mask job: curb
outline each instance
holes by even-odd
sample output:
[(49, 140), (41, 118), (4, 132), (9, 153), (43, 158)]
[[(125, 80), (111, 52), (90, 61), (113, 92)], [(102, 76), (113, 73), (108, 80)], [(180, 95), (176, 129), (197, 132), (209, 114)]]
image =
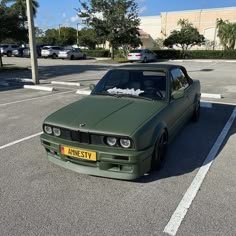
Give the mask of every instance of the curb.
[(51, 84), (65, 85), (72, 86), (81, 86), (81, 84), (80, 83), (70, 82), (55, 81), (51, 81)]
[(220, 94), (215, 94), (205, 93), (201, 93), (201, 97), (204, 98), (211, 98), (220, 99), (224, 97)]
[(85, 95), (90, 95), (91, 93), (91, 91), (89, 90), (82, 90), (80, 89), (76, 91), (76, 94)]
[(47, 91), (51, 92), (55, 89), (52, 87), (41, 86), (31, 85), (24, 85), (24, 88), (27, 89), (39, 90), (43, 91)]

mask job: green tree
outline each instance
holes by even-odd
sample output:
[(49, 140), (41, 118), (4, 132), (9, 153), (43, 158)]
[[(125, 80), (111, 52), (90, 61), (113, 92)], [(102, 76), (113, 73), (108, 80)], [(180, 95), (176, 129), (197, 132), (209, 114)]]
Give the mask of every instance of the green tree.
[[(77, 33), (76, 29), (75, 29), (71, 27), (61, 27), (60, 30), (60, 37), (58, 39), (58, 44), (63, 45), (71, 45), (76, 44), (77, 37)], [(58, 30), (58, 34), (59, 36), (59, 32)]]
[(96, 33), (94, 29), (90, 28), (84, 28), (80, 30), (78, 36), (78, 45), (80, 46), (84, 46), (89, 48), (90, 49), (95, 49), (97, 45), (101, 43), (101, 40), (98, 39)]
[(139, 28), (140, 20), (138, 17), (138, 6), (135, 0), (99, 0), (101, 1), (93, 0), (86, 1), (79, 0), (81, 7), (78, 11), (78, 15), (83, 19), (85, 19), (87, 24), (93, 28), (96, 32), (98, 38), (102, 38), (109, 42), (110, 46), (112, 50), (112, 59), (114, 59), (114, 49), (126, 45), (131, 44), (136, 47), (137, 45), (141, 45), (141, 41), (139, 37), (138, 26)]
[[(22, 20), (17, 13), (13, 11), (9, 8), (3, 3), (1, 3), (0, 6), (0, 42), (2, 42), (7, 39), (10, 39), (18, 42), (27, 40), (27, 30), (23, 27)], [(0, 67), (2, 67), (3, 66), (1, 54), (0, 56)]]
[[(19, 16), (23, 18), (24, 22), (27, 21), (27, 13), (26, 0), (2, 0), (3, 5), (4, 4), (9, 4), (7, 3), (11, 4), (11, 8), (16, 12), (20, 15)], [(39, 3), (35, 0), (32, 0), (33, 15), (36, 16), (37, 12), (37, 8), (39, 7)]]
[(43, 43), (48, 44), (56, 44), (58, 43), (59, 35), (59, 31), (56, 29), (49, 29), (45, 31), (45, 36), (43, 38)]
[(217, 36), (219, 37), (220, 41), (225, 50), (232, 50), (235, 48), (236, 38), (236, 23), (230, 23), (228, 20), (224, 21), (221, 19), (217, 19), (217, 26), (218, 32)]
[(182, 28), (179, 30), (175, 30), (171, 32), (170, 36), (165, 39), (164, 41), (164, 45), (168, 47), (172, 47), (175, 45), (180, 46), (182, 49), (183, 55), (185, 55), (186, 50), (190, 49), (192, 46), (197, 45), (202, 45), (205, 41), (205, 40), (204, 36), (200, 34), (198, 30), (187, 20), (185, 19), (181, 19), (178, 21), (178, 25)]

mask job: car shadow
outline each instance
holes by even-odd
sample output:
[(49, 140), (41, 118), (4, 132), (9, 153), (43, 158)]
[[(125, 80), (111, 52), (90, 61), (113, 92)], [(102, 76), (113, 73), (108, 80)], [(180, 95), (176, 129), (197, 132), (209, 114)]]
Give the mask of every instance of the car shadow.
[[(134, 182), (143, 183), (147, 183), (167, 178), (183, 175), (194, 171), (201, 167), (208, 155), (215, 142), (223, 129), (225, 125), (232, 113), (234, 106), (226, 105), (222, 105), (214, 104), (212, 108), (201, 108), (201, 117), (198, 123), (188, 123), (169, 145), (168, 151), (165, 159), (159, 171), (154, 171), (149, 173), (149, 174), (139, 178)], [(235, 126), (234, 131), (229, 133), (225, 139), (218, 152), (216, 158), (224, 147), (228, 139), (232, 135), (236, 132)], [(235, 123), (236, 126), (236, 120)]]
[[(60, 78), (56, 78), (62, 76), (67, 76), (71, 75), (76, 74), (80, 75), (88, 71), (91, 72), (95, 72), (104, 71), (108, 70), (112, 68), (112, 65), (97, 65), (91, 64), (89, 65), (63, 65), (43, 66), (39, 66), (39, 77), (41, 82), (45, 84), (50, 79), (55, 78), (55, 80), (60, 80)], [(3, 91), (12, 90), (21, 88), (28, 83), (22, 82), (16, 82), (13, 78), (30, 79), (32, 78), (31, 70), (25, 70), (21, 71), (6, 71), (1, 73), (0, 76), (0, 81), (3, 82), (8, 82), (10, 86), (0, 86), (0, 92)], [(101, 76), (96, 76), (96, 73), (94, 73), (94, 79), (83, 79), (80, 81), (92, 81), (96, 80), (101, 79)], [(74, 80), (72, 81), (76, 81), (78, 82), (79, 80), (72, 79)]]

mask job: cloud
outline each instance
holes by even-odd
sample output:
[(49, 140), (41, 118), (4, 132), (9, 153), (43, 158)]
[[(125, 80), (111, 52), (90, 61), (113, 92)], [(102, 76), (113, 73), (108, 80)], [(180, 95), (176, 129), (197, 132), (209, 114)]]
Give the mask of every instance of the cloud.
[(64, 11), (62, 14), (62, 18), (66, 18), (66, 13)]
[(139, 9), (139, 13), (143, 13), (143, 12), (147, 11), (147, 8), (148, 7), (144, 6)]
[(79, 20), (79, 16), (77, 14), (76, 16), (72, 16), (70, 19), (71, 23), (73, 23)]

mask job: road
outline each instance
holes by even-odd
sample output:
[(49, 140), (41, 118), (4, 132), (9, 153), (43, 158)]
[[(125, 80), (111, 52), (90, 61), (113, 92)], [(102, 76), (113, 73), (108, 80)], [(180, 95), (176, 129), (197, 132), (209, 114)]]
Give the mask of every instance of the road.
[[(199, 170), (208, 164), (203, 165), (204, 161), (215, 146), (222, 131), (227, 124), (235, 109), (234, 105), (206, 103), (210, 106), (201, 107), (201, 117), (198, 123), (188, 123), (169, 146), (167, 157), (160, 171), (145, 176), (135, 181), (123, 181), (78, 174), (51, 164), (46, 157), (46, 153), (40, 143), (39, 134), (42, 130), (42, 123), (45, 118), (54, 111), (83, 97), (75, 93), (76, 88), (67, 86), (56, 86), (57, 90), (51, 93), (40, 91), (27, 90), (12, 86), (0, 89), (0, 157), (2, 161), (0, 168), (0, 236), (11, 235), (110, 235), (168, 235), (164, 230), (195, 178)], [(195, 235), (236, 235), (236, 200), (235, 156), (236, 150), (236, 119), (230, 119), (232, 123), (215, 158), (202, 184), (178, 229), (176, 235), (186, 236)], [(210, 62), (206, 63), (198, 62), (179, 62), (187, 68), (193, 78), (200, 78), (202, 86), (202, 91), (212, 93), (223, 93), (225, 98), (220, 100), (221, 103), (235, 101), (235, 95), (232, 89), (236, 87), (234, 63)], [(46, 75), (42, 82), (47, 85), (53, 80), (68, 81), (78, 81), (82, 83), (82, 88), (87, 87), (89, 83), (98, 81), (111, 65), (99, 64), (92, 62), (71, 61), (62, 62), (47, 60), (48, 63), (40, 64), (41, 76)], [(0, 78), (14, 77), (29, 76), (29, 74), (7, 74), (0, 73)], [(9, 62), (16, 59), (8, 58)], [(55, 67), (49, 63), (56, 63)], [(61, 71), (57, 70), (61, 65)], [(49, 71), (50, 75), (46, 76)]]

